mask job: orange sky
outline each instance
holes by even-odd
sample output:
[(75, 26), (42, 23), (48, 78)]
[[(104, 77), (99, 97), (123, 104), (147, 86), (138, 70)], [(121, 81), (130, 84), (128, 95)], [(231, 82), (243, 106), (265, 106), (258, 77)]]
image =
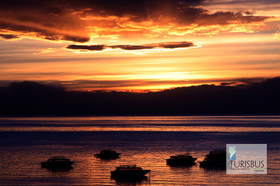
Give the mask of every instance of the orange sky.
[(173, 0), (155, 1), (140, 0), (134, 1), (120, 0), (109, 3), (109, 1), (53, 1), (43, 2), (22, 0), (20, 4), (15, 0), (1, 1), (0, 6), (0, 86), (13, 81), (34, 81), (64, 85), (70, 89), (87, 90), (120, 90), (124, 91), (155, 90), (181, 86), (188, 86), (196, 84), (213, 83), (217, 84), (225, 82), (235, 83), (264, 78), (280, 76), (280, 39), (279, 35), (280, 17), (280, 2), (273, 0), (240, 1), (218, 0), (209, 1), (187, 0)]

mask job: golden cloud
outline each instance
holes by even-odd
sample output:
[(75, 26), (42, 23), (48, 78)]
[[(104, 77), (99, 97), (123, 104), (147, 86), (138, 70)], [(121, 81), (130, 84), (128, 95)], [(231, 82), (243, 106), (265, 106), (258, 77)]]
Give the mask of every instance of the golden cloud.
[(91, 38), (103, 36), (114, 36), (118, 38), (125, 38), (130, 35), (140, 37), (162, 37), (188, 35), (210, 35), (217, 34), (221, 32), (253, 32), (269, 18), (265, 16), (255, 16), (252, 14), (238, 12), (222, 11), (211, 13), (206, 9), (200, 6), (201, 0), (164, 0), (155, 0), (151, 1), (147, 0), (118, 0), (114, 1), (104, 0), (94, 0), (96, 1), (84, 0), (75, 1), (73, 0), (63, 0), (59, 1), (53, 0), (46, 1), (28, 0), (5, 0), (0, 2), (0, 37), (10, 40), (8, 32), (12, 32), (19, 37), (32, 37), (55, 41), (65, 40), (75, 42), (88, 42)]

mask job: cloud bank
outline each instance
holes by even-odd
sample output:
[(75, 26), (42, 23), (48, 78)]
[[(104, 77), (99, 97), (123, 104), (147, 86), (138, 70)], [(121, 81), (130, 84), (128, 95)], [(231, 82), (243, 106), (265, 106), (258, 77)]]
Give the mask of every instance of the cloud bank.
[(18, 39), (19, 37), (17, 35), (9, 34), (0, 34), (0, 37), (3, 39), (10, 40), (14, 39)]
[[(160, 37), (172, 35), (201, 34), (214, 33), (221, 31), (230, 31), (238, 25), (246, 25), (262, 23), (269, 17), (265, 16), (257, 16), (240, 12), (222, 11), (216, 12), (212, 12), (200, 6), (203, 0), (113, 0), (58, 0), (41, 1), (35, 0), (4, 0), (0, 2), (0, 34), (7, 34), (12, 32), (19, 37), (41, 38), (47, 40), (58, 41), (63, 40), (81, 43), (89, 41), (92, 38), (100, 36), (117, 36), (119, 38), (124, 38), (131, 33), (140, 37)], [(230, 27), (225, 27), (229, 25), (233, 25)], [(249, 30), (253, 28), (248, 27)]]
[(166, 42), (162, 43), (147, 44), (141, 45), (103, 45), (69, 45), (66, 47), (67, 49), (78, 50), (100, 51), (101, 51), (108, 48), (113, 49), (132, 50), (154, 49), (158, 48), (165, 49), (187, 48), (195, 46), (192, 42)]

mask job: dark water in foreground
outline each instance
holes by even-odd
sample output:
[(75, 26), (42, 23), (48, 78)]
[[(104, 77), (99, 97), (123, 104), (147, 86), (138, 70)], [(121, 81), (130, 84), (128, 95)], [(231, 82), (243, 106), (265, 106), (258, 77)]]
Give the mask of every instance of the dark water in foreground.
[[(255, 185), (280, 184), (280, 117), (217, 117), (195, 116), (179, 116), (177, 117), (90, 117), (68, 118), (0, 118), (0, 185), (196, 185), (210, 184), (221, 185)], [(227, 175), (224, 170), (205, 170), (197, 164), (191, 167), (171, 167), (167, 165), (165, 159), (172, 155), (179, 153), (190, 152), (201, 162), (206, 153), (217, 148), (225, 148), (225, 145), (231, 143), (263, 143), (268, 144), (268, 175)], [(142, 180), (135, 182), (117, 181), (110, 178), (110, 171), (120, 164), (136, 164), (146, 169), (152, 170), (147, 180)], [(66, 171), (52, 171), (41, 168), (40, 163), (55, 155), (65, 155), (75, 162), (73, 169)], [(102, 161), (95, 159), (93, 155), (105, 147), (122, 153), (120, 159), (109, 161)]]

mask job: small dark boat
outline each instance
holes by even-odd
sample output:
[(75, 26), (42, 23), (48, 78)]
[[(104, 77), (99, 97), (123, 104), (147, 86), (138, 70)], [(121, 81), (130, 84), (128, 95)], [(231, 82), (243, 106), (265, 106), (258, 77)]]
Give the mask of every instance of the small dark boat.
[(168, 165), (180, 166), (183, 165), (181, 166), (188, 165), (192, 165), (196, 163), (194, 162), (198, 159), (197, 158), (193, 158), (190, 154), (184, 154), (182, 155), (170, 156), (170, 158), (168, 159), (166, 159)]
[(210, 151), (210, 153), (206, 155), (204, 160), (201, 162), (200, 163), (200, 167), (212, 169), (218, 168), (216, 169), (222, 168), (226, 168), (226, 151), (222, 150), (216, 150), (214, 151)]
[(69, 159), (68, 159), (64, 156), (56, 156), (54, 157), (53, 157), (45, 162), (42, 162), (41, 165), (42, 168), (71, 168), (71, 165), (75, 163)]
[(111, 172), (111, 177), (114, 178), (131, 179), (137, 179), (145, 177), (145, 175), (151, 171), (152, 170), (144, 170), (140, 167), (138, 167), (135, 165), (122, 165), (118, 167), (116, 167), (116, 170), (112, 171)]
[(95, 154), (94, 157), (99, 158), (105, 160), (107, 160), (116, 159), (120, 157), (118, 156), (122, 153), (117, 153), (116, 151), (106, 150), (101, 150), (99, 154)]

